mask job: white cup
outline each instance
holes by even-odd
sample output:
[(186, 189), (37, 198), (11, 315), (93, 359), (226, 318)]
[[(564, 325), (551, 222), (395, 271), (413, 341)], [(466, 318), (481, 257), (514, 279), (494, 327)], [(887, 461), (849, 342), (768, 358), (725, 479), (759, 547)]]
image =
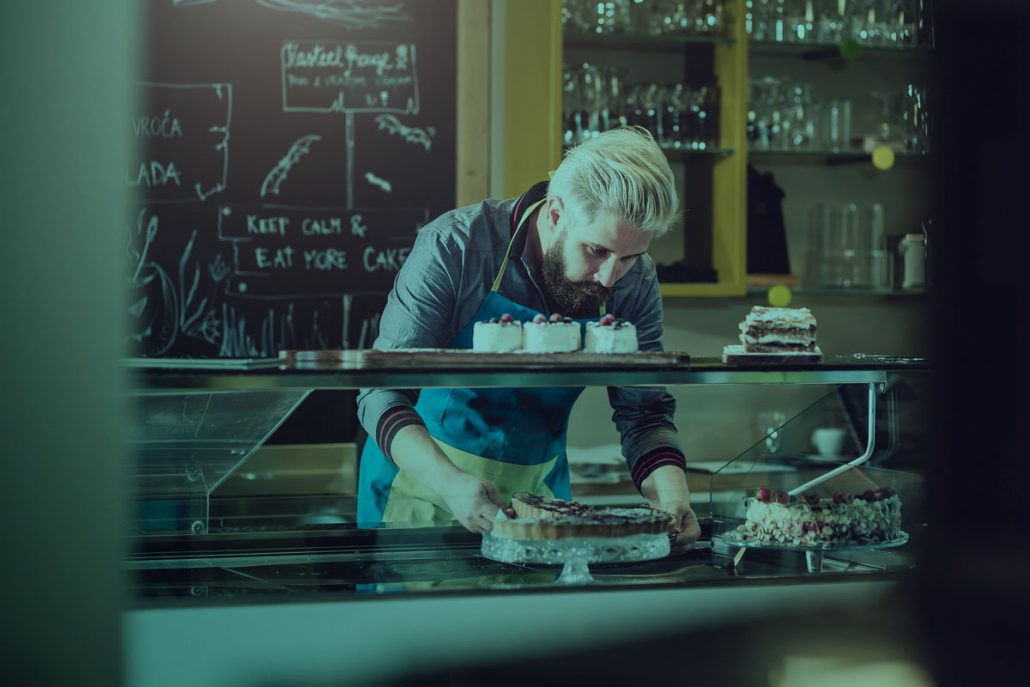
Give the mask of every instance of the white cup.
[(814, 430), (811, 439), (812, 444), (820, 455), (827, 458), (836, 458), (840, 457), (843, 449), (845, 434), (844, 429), (836, 427), (822, 427)]

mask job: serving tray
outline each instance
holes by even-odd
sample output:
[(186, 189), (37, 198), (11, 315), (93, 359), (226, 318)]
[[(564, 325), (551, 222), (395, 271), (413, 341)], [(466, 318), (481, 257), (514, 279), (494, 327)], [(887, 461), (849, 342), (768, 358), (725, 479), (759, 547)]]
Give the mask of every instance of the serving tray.
[(782, 366), (801, 364), (811, 364), (823, 362), (823, 355), (821, 349), (817, 346), (813, 352), (804, 351), (798, 352), (793, 351), (777, 352), (746, 352), (743, 345), (737, 345), (728, 345), (723, 348), (722, 360), (724, 364), (739, 365), (751, 365), (760, 364)]
[(386, 351), (363, 349), (359, 350), (280, 351), (280, 359), (300, 365), (307, 363), (339, 363), (349, 369), (378, 369), (482, 367), (495, 369), (514, 368), (524, 369), (529, 368), (595, 369), (599, 367), (666, 368), (682, 369), (689, 366), (690, 355), (680, 352), (642, 352), (622, 354), (609, 354), (577, 352), (543, 354), (518, 352), (506, 353), (482, 353), (461, 349), (398, 349)]

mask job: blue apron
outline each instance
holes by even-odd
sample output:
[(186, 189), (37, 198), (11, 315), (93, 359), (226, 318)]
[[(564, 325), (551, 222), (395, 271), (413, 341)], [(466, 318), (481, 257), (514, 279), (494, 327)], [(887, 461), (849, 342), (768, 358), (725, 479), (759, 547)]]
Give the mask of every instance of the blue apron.
[[(457, 468), (495, 483), (505, 503), (518, 491), (526, 491), (548, 497), (571, 498), (566, 448), (568, 419), (582, 387), (549, 388), (424, 388), (414, 408), (424, 421), (429, 434)], [(358, 523), (367, 526), (383, 522), (411, 527), (453, 524), (454, 518), (441, 497), (388, 460), (370, 435), (362, 451), (359, 474)], [(501, 295), (499, 289), (515, 238), (543, 200), (527, 208), (513, 236), (489, 293), (473, 317), (446, 347), (454, 349), (471, 349), (475, 322), (498, 318), (507, 313), (523, 323), (540, 314)], [(590, 319), (577, 320), (582, 329)]]

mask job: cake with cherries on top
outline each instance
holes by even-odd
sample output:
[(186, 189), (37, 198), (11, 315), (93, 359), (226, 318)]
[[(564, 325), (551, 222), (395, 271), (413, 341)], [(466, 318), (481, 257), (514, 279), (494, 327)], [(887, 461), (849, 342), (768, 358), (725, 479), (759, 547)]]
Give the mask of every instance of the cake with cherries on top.
[(639, 348), (636, 329), (634, 325), (624, 320), (617, 319), (614, 315), (607, 314), (597, 322), (587, 322), (583, 349), (587, 352), (612, 354), (637, 352)]
[(759, 544), (773, 544), (803, 546), (865, 544), (884, 542), (896, 539), (901, 535), (901, 500), (890, 487), (883, 486), (875, 490), (865, 490), (862, 494), (836, 493), (830, 498), (821, 497), (817, 494), (799, 495), (793, 502), (787, 493), (762, 487), (747, 502), (744, 524), (738, 526), (736, 533), (741, 539)]
[(581, 347), (581, 325), (569, 317), (564, 317), (559, 314), (552, 314), (549, 318), (539, 315), (535, 316), (532, 322), (527, 322), (523, 327), (523, 350), (530, 353), (553, 353), (578, 351)]
[(473, 331), (473, 345), (472, 350), (476, 352), (513, 352), (522, 349), (522, 323), (517, 321), (509, 314), (505, 313), (501, 317), (475, 323)]

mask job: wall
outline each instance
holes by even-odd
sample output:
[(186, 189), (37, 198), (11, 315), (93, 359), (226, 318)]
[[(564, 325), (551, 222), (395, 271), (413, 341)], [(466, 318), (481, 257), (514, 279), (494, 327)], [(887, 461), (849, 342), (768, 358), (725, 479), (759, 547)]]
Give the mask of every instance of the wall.
[(0, 455), (3, 465), (0, 493), (5, 522), (3, 564), (0, 568), (0, 614), (9, 630), (0, 646), (3, 684), (114, 686), (122, 685), (121, 634), (124, 489), (123, 381), (120, 364), (127, 306), (123, 267), (129, 196), (122, 177), (130, 139), (130, 89), (138, 59), (134, 41), (138, 2), (87, 3), (5, 3), (0, 8), (0, 81), (6, 86), (0, 140), (0, 200), (4, 209), (4, 247), (0, 254), (0, 310), (4, 317), (0, 379), (5, 398), (0, 419)]

